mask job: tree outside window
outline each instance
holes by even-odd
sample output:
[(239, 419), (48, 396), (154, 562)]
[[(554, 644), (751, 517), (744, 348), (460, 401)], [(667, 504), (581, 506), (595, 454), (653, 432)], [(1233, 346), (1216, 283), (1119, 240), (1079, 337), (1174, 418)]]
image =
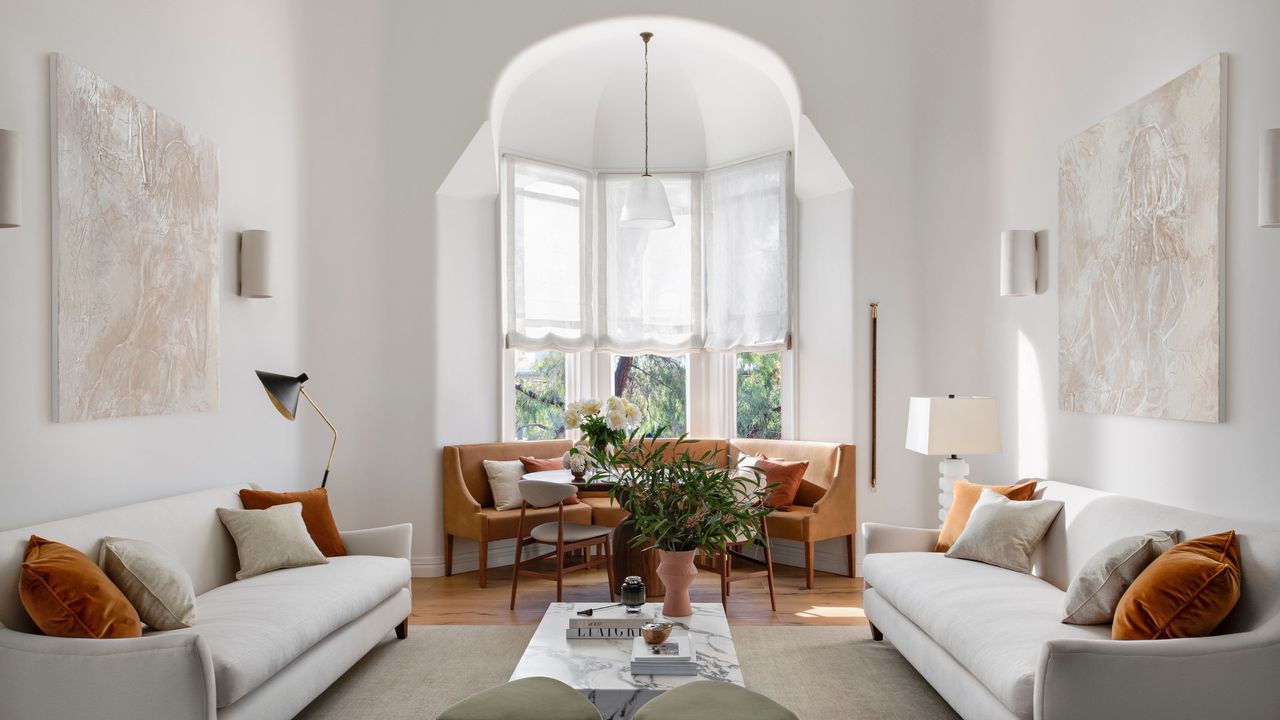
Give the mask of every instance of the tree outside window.
[(566, 431), (564, 423), (565, 401), (565, 354), (558, 351), (515, 351), (515, 437), (519, 440), (540, 440), (564, 438)]
[(668, 357), (657, 355), (639, 355), (635, 356), (615, 356), (613, 370), (613, 394), (625, 398), (638, 406), (645, 418), (641, 428), (645, 432), (651, 432), (661, 427), (666, 427), (666, 434), (674, 437), (687, 432), (687, 356)]
[(782, 381), (781, 377), (782, 365), (781, 352), (763, 354), (744, 352), (737, 355), (736, 372), (736, 428), (738, 437), (776, 439), (781, 437)]

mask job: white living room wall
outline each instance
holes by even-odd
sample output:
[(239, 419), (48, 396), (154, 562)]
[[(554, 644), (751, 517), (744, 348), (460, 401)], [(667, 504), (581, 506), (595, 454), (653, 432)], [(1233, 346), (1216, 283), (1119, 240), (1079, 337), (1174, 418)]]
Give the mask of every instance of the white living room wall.
[[(300, 3), (239, 0), (219, 3), (69, 0), (0, 0), (0, 126), (22, 132), (24, 225), (0, 232), (0, 525), (7, 528), (221, 484), (256, 482), (272, 488), (293, 488), (303, 482), (298, 463), (303, 428), (291, 426), (272, 410), (253, 374), (254, 369), (289, 371), (299, 362), (299, 205), (304, 181), (299, 172), (301, 106)], [(221, 400), (217, 412), (58, 424), (51, 422), (51, 241), (49, 153), (49, 54), (60, 52), (211, 139), (220, 151)], [(247, 300), (237, 297), (238, 230), (263, 227), (275, 232), (275, 299)]]
[[(900, 449), (906, 399), (920, 384), (917, 247), (913, 221), (914, 143), (919, 116), (911, 88), (916, 80), (915, 33), (927, 3), (730, 3), (630, 2), (606, 4), (579, 0), (552, 4), (502, 4), (500, 23), (489, 4), (390, 2), (382, 30), (359, 23), (312, 27), (307, 34), (317, 46), (341, 44), (350, 50), (340, 77), (361, 77), (361, 101), (374, 86), (387, 94), (386, 116), (370, 117), (362, 102), (334, 103), (323, 125), (366, 129), (345, 135), (343, 184), (357, 192), (310, 199), (311, 244), (302, 258), (307, 297), (305, 355), (318, 396), (323, 376), (326, 408), (345, 431), (330, 493), (340, 526), (356, 526), (398, 521), (414, 522), (415, 573), (436, 575), (442, 570), (441, 447), (444, 443), (493, 441), (499, 438), (496, 238), (483, 239), (485, 203), (453, 198), (442, 221), (435, 194), (488, 117), (490, 94), (506, 63), (537, 41), (584, 22), (638, 12), (688, 16), (724, 26), (770, 46), (789, 66), (799, 82), (805, 113), (849, 176), (853, 196), (836, 201), (809, 221), (828, 219), (847, 229), (824, 237), (850, 273), (802, 309), (817, 346), (833, 352), (800, 380), (802, 386), (848, 388), (803, 405), (799, 425), (816, 438), (853, 440), (859, 447), (859, 516), (914, 525), (931, 517), (927, 461)], [(904, 399), (883, 407), (879, 491), (868, 489), (866, 303), (873, 298), (883, 302), (882, 341), (881, 396)], [(324, 229), (323, 217), (341, 212), (369, 218), (374, 228), (354, 237)], [(325, 439), (309, 437), (306, 453), (323, 456)], [(309, 3), (329, 13), (341, 13), (341, 2)], [(385, 176), (364, 159), (384, 158)]]
[[(1273, 520), (1280, 496), (1270, 451), (1280, 425), (1274, 409), (1280, 404), (1280, 376), (1275, 359), (1280, 352), (1280, 287), (1273, 281), (1280, 263), (1280, 231), (1257, 229), (1258, 137), (1261, 129), (1280, 126), (1280, 46), (1274, 39), (1280, 24), (1280, 3), (1262, 1), (1131, 0), (1036, 3), (999, 0), (983, 4), (971, 36), (973, 52), (938, 68), (939, 77), (955, 94), (939, 98), (942, 121), (924, 137), (934, 171), (925, 214), (933, 224), (928, 237), (927, 365), (921, 392), (991, 393), (999, 399), (1005, 448), (1001, 455), (970, 459), (976, 479), (995, 482), (1022, 476), (1047, 477), (1239, 518)], [(1057, 410), (1057, 193), (1059, 144), (1218, 52), (1227, 52), (1227, 231), (1225, 253), (1224, 419), (1215, 424), (1068, 413)], [(1041, 267), (1048, 269), (1046, 293), (1030, 298), (998, 298), (999, 232), (1013, 227), (1048, 231)]]

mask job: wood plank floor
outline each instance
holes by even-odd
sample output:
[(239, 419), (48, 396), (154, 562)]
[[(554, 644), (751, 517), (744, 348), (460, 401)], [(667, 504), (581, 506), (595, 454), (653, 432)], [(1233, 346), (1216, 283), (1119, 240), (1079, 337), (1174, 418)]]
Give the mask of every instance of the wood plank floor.
[[(813, 590), (804, 589), (804, 569), (775, 565), (776, 613), (770, 610), (768, 590), (762, 577), (734, 583), (726, 612), (731, 625), (863, 625), (867, 623), (862, 607), (863, 580), (818, 572)], [(555, 601), (555, 582), (522, 577), (515, 611), (510, 610), (511, 567), (489, 569), (487, 589), (479, 588), (476, 572), (459, 573), (451, 577), (415, 578), (411, 624), (535, 624), (540, 621), (548, 603)], [(571, 573), (565, 578), (564, 597), (565, 602), (597, 602), (608, 604), (607, 579), (603, 569)], [(703, 570), (691, 590), (693, 602), (720, 602), (719, 576)]]

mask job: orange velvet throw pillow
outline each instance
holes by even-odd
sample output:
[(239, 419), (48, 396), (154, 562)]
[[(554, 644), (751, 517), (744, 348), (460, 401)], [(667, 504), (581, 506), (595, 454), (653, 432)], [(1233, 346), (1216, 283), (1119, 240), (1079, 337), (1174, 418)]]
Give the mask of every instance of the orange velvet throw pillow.
[(99, 567), (83, 553), (69, 546), (33, 535), (29, 540), (20, 572), (18, 591), (21, 602), (34, 623), (45, 635), (57, 637), (92, 638), (135, 638), (141, 636), (141, 620), (135, 608)]
[(809, 465), (808, 461), (797, 461), (791, 462), (769, 459), (760, 454), (754, 465), (765, 474), (764, 485), (778, 484), (770, 488), (766, 506), (783, 511), (790, 510)]
[(955, 484), (952, 504), (943, 523), (935, 548), (936, 552), (946, 552), (956, 541), (965, 527), (983, 489), (988, 489), (1015, 501), (1023, 501), (1030, 500), (1035, 492), (1037, 484), (1034, 480), (1003, 486), (988, 486), (961, 480)]
[(293, 492), (274, 492), (250, 489), (243, 489), (239, 493), (244, 510), (261, 510), (280, 505), (298, 502), (302, 504), (302, 518), (310, 537), (325, 557), (346, 556), (347, 552), (331, 512), (326, 488), (315, 488), (310, 490)]
[(1168, 550), (1149, 565), (1128, 588), (1118, 604), (1112, 628), (1112, 638), (1118, 640), (1142, 640), (1207, 636), (1226, 618), (1240, 597), (1241, 570), (1239, 542), (1234, 530), (1186, 541)]
[[(563, 458), (553, 458), (541, 459), (528, 456), (521, 456), (519, 459), (523, 465), (526, 473), (554, 470), (560, 470), (564, 469)], [(581, 502), (578, 497), (575, 495), (562, 502), (567, 505), (577, 504)]]

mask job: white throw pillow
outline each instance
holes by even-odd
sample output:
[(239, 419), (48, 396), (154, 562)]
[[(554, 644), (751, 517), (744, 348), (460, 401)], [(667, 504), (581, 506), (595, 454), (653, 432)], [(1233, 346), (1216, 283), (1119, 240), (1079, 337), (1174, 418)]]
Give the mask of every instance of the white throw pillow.
[(1028, 574), (1032, 568), (1031, 555), (1063, 506), (1063, 502), (1052, 500), (1015, 501), (984, 488), (963, 530), (945, 557), (972, 560)]
[(1144, 569), (1157, 558), (1179, 542), (1179, 530), (1155, 531), (1140, 535), (1121, 538), (1109, 544), (1089, 559), (1069, 585), (1065, 599), (1063, 623), (1082, 625), (1108, 624), (1112, 622), (1119, 602), (1127, 589)]
[(99, 564), (113, 584), (117, 586), (135, 609), (143, 622), (155, 630), (171, 630), (189, 627), (195, 619), (196, 602), (193, 584), (187, 572), (174, 558), (152, 543), (140, 540), (110, 537), (104, 537), (99, 556)]
[(234, 539), (241, 565), (235, 579), (241, 580), (279, 569), (324, 564), (329, 562), (311, 538), (302, 517), (302, 503), (295, 502), (258, 510), (217, 508), (217, 514)]
[(487, 474), (497, 510), (510, 510), (520, 508), (523, 500), (517, 485), (525, 473), (523, 464), (520, 460), (504, 461), (484, 460), (483, 464)]

